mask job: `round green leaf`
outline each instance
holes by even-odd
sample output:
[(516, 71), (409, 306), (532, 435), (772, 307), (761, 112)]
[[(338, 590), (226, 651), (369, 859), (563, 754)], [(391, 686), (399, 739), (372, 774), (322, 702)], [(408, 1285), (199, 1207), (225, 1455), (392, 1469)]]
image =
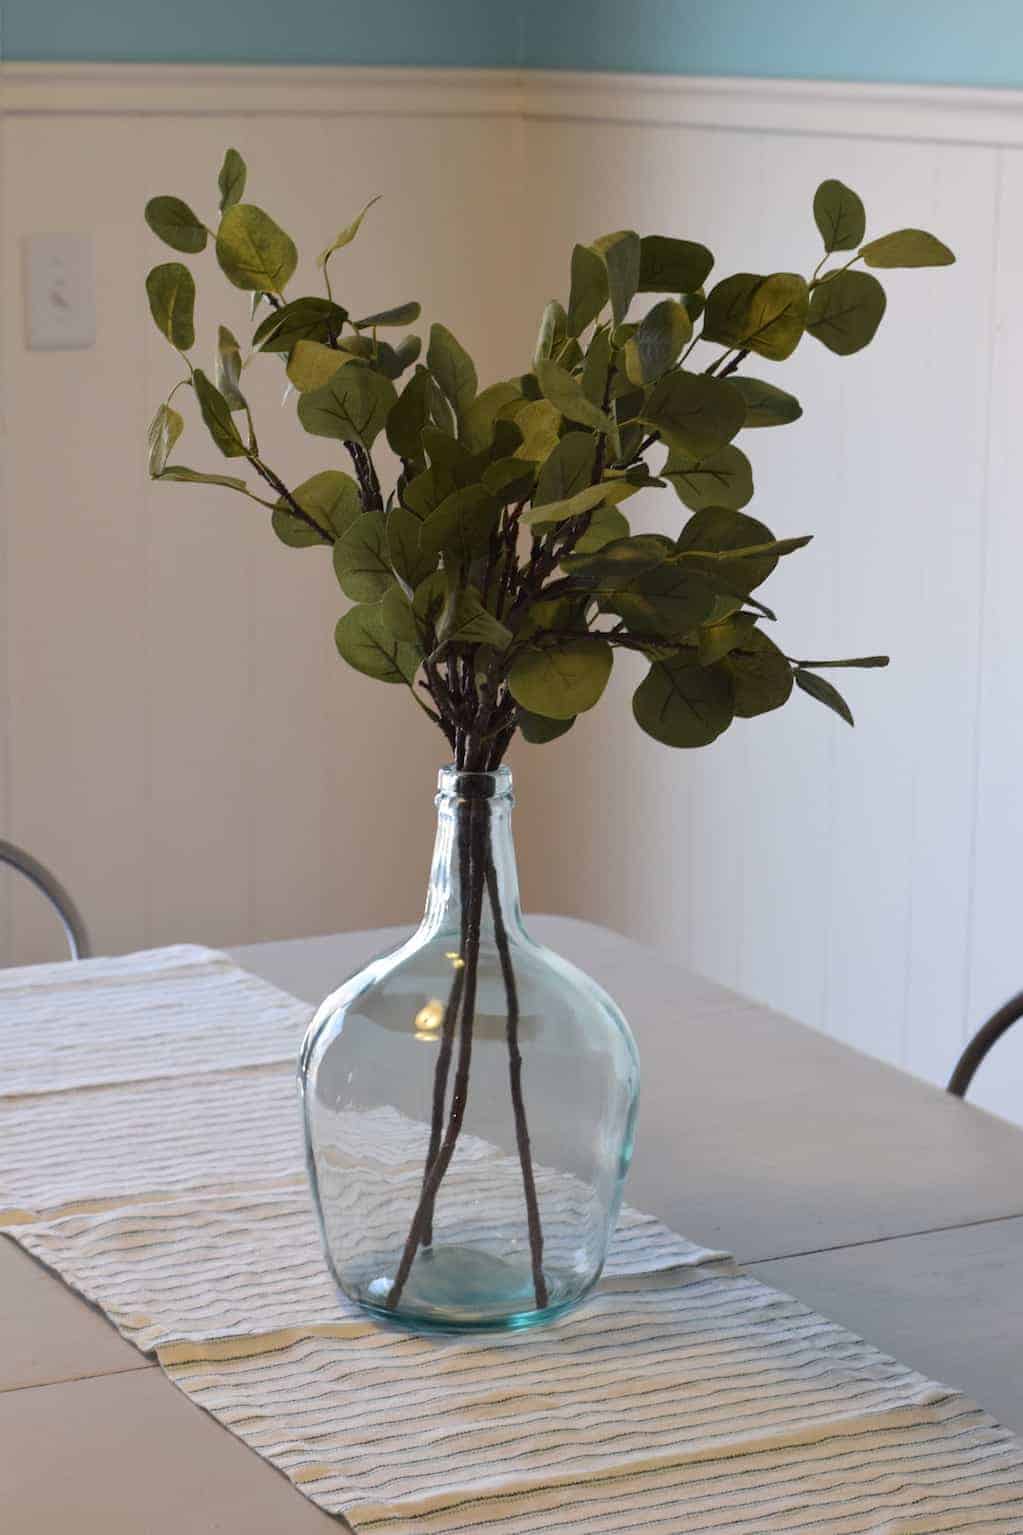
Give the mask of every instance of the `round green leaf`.
[(445, 326), (436, 323), (431, 326), (427, 357), (427, 364), (430, 372), (459, 418), (463, 416), (476, 396), (478, 383), (476, 370), (471, 358), (454, 336)]
[(805, 279), (800, 274), (778, 273), (765, 278), (752, 292), (742, 328), (741, 345), (771, 360), (784, 360), (795, 350), (805, 330), (809, 304), (809, 290)]
[(380, 374), (357, 362), (353, 362), (337, 370), (326, 385), (303, 394), (298, 403), (299, 420), (308, 433), (344, 441), (355, 441), (369, 449), (383, 428), (397, 397), (393, 384)]
[(494, 441), (499, 409), (521, 398), (521, 388), (518, 381), (501, 381), (491, 385), (478, 394), (466, 411), (462, 422), (461, 441), (470, 453), (482, 453), (489, 450)]
[(239, 202), (244, 194), (247, 172), (245, 161), (236, 149), (228, 148), (218, 176), (218, 186), (220, 194), (220, 209), (221, 213)]
[(300, 339), (315, 340), (325, 344), (337, 339), (347, 318), (347, 312), (340, 306), (325, 298), (310, 296), (294, 300), (271, 312), (258, 326), (253, 337), (253, 345), (262, 351), (289, 353)]
[(630, 304), (638, 288), (640, 278), (641, 258), (641, 244), (638, 234), (629, 230), (623, 230), (604, 236), (593, 242), (592, 248), (602, 260), (606, 268), (609, 294), (614, 322), (617, 326), (624, 322)]
[(753, 493), (752, 469), (749, 460), (734, 444), (729, 444), (700, 460), (675, 450), (671, 453), (660, 474), (671, 483), (682, 502), (694, 512), (708, 507), (741, 508), (751, 500)]
[(192, 383), (200, 408), (202, 418), (215, 444), (226, 457), (247, 457), (246, 446), (235, 424), (228, 402), (201, 369), (195, 369), (192, 376)]
[(392, 583), (385, 592), (380, 604), (381, 621), (388, 634), (397, 641), (415, 646), (419, 644), (419, 636), (411, 604), (408, 597), (399, 585)]
[(393, 506), (387, 517), (387, 550), (389, 562), (397, 577), (410, 589), (414, 589), (432, 573), (436, 565), (436, 556), (423, 552), (420, 546), (421, 520), (399, 503)]
[(702, 666), (684, 657), (674, 657), (655, 662), (633, 696), (633, 711), (637, 722), (647, 734), (668, 746), (694, 748), (708, 745), (730, 725), (733, 717), (733, 687), (731, 675), (721, 666)]
[(216, 253), (219, 264), (231, 283), (244, 290), (280, 294), (293, 274), (298, 261), (298, 253), (293, 241), (264, 211), (252, 204), (237, 203), (227, 209), (221, 220), (216, 239)]
[(569, 499), (591, 484), (596, 460), (597, 440), (590, 432), (570, 432), (555, 445), (541, 467), (532, 504), (535, 508)]
[(624, 589), (608, 590), (602, 585), (596, 592), (602, 609), (619, 615), (634, 634), (672, 638), (686, 634), (706, 621), (714, 610), (715, 590), (703, 573), (685, 566), (666, 561), (651, 570), (639, 574)]
[(523, 739), (530, 744), (544, 744), (559, 738), (569, 730), (574, 723), (574, 717), (566, 719), (553, 719), (534, 714), (520, 707), (517, 712), (517, 721)]
[(643, 419), (658, 430), (669, 447), (700, 458), (716, 451), (730, 441), (741, 428), (745, 419), (746, 409), (742, 398), (728, 381), (680, 370), (663, 378), (652, 389), (643, 412)]
[(361, 514), (334, 545), (333, 562), (336, 576), (343, 592), (357, 603), (376, 603), (393, 583), (394, 577), (388, 559), (385, 518), (381, 513), (374, 511)]
[(178, 351), (185, 352), (194, 345), (195, 337), (194, 323), (195, 285), (191, 272), (182, 263), (172, 262), (159, 265), (148, 273), (145, 283), (151, 313), (158, 328)]
[(811, 671), (797, 669), (795, 673), (795, 682), (801, 690), (830, 709), (851, 726), (854, 726), (854, 718), (848, 705), (840, 693), (830, 682)]
[(877, 279), (866, 273), (848, 271), (837, 273), (819, 284), (814, 290), (811, 298), (806, 328), (816, 339), (838, 355), (851, 355), (869, 344), (877, 330), (886, 308), (886, 294)]
[(291, 547), (306, 547), (340, 538), (362, 513), (358, 486), (350, 476), (338, 470), (326, 470), (313, 475), (293, 490), (292, 495), (300, 507), (322, 530), (322, 537), (318, 538), (315, 532), (288, 510), (286, 502), (280, 500), (272, 516), (273, 529), (282, 542)]
[(369, 315), (352, 323), (356, 329), (367, 329), (375, 327), (397, 327), (411, 325), (421, 316), (421, 305), (414, 300)]
[(397, 639), (388, 631), (379, 603), (354, 607), (339, 620), (335, 630), (335, 642), (340, 655), (353, 667), (369, 677), (390, 683), (412, 684), (421, 658), (417, 647)]
[(246, 408), (246, 402), (240, 390), (240, 382), (242, 363), (239, 344), (232, 332), (221, 324), (218, 328), (218, 342), (215, 372), (216, 385), (232, 411), (242, 410)]
[(654, 306), (640, 322), (632, 338), (627, 341), (624, 349), (625, 369), (628, 379), (637, 386), (652, 383), (663, 375), (675, 362), (692, 333), (692, 323), (685, 307), (673, 299), (664, 299)]
[[(597, 317), (609, 299), (607, 268), (601, 256), (589, 247), (578, 244), (573, 249), (571, 264), (571, 288), (566, 323), (567, 335), (577, 338)], [(549, 356), (549, 351), (541, 355)]]
[(615, 434), (616, 425), (607, 414), (589, 400), (584, 393), (580, 381), (560, 365), (548, 359), (539, 361), (535, 367), (536, 376), (545, 397), (565, 418), (600, 432)]
[(561, 415), (556, 406), (546, 399), (528, 402), (515, 417), (515, 422), (522, 434), (522, 444), (515, 450), (514, 457), (539, 464), (547, 459), (558, 444)]
[(794, 396), (772, 384), (749, 376), (737, 374), (730, 378), (731, 385), (742, 397), (746, 406), (746, 414), (742, 429), (772, 427), (793, 422), (802, 416), (802, 407)]
[(823, 241), (826, 253), (856, 249), (863, 239), (866, 225), (864, 205), (857, 194), (838, 180), (830, 179), (821, 183), (815, 195), (813, 205), (814, 218)]
[(169, 405), (164, 403), (159, 408), (149, 428), (148, 435), (148, 472), (152, 478), (159, 478), (165, 469), (170, 453), (183, 432), (184, 426), (183, 417)]
[(706, 247), (695, 242), (652, 234), (641, 239), (640, 270), (638, 292), (663, 292), (677, 294), (691, 294), (702, 287), (713, 265), (713, 256)]
[(623, 514), (614, 506), (603, 505), (596, 508), (593, 512), (586, 530), (575, 540), (574, 549), (576, 553), (584, 555), (597, 552), (612, 542), (628, 537), (630, 530), (629, 523)]
[(753, 628), (725, 657), (722, 664), (732, 676), (734, 687), (734, 709), (737, 716), (748, 718), (779, 708), (788, 700), (793, 688), (792, 668), (783, 654), (762, 631)]
[(867, 265), (876, 268), (907, 268), (941, 266), (954, 263), (955, 257), (952, 251), (933, 235), (918, 229), (907, 228), (892, 233), (870, 242), (861, 248), (860, 254)]
[(350, 354), (315, 340), (300, 339), (295, 344), (288, 358), (286, 368), (287, 376), (298, 392), (304, 394), (326, 386), (339, 368), (352, 361)]
[(201, 221), (188, 205), (178, 198), (169, 196), (160, 196), (150, 199), (145, 208), (145, 220), (153, 232), (168, 245), (181, 252), (192, 254), (201, 252), (207, 243), (208, 231)]
[(509, 673), (508, 684), (511, 694), (522, 707), (545, 718), (568, 719), (594, 706), (602, 695), (612, 669), (613, 655), (610, 645), (594, 636), (564, 641), (557, 648), (527, 649), (516, 658)]
[(423, 524), (420, 535), (420, 550), (423, 557), (435, 559), (442, 554), (447, 562), (455, 566), (464, 566), (487, 553), (491, 537), (496, 530), (500, 519), (500, 505), (482, 485), (471, 485), (455, 491), (446, 497)]

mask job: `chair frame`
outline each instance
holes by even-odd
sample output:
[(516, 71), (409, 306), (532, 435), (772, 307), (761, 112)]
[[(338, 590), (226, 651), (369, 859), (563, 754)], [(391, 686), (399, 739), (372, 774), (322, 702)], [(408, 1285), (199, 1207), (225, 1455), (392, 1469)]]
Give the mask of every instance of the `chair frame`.
[(71, 896), (51, 872), (41, 863), (17, 845), (0, 839), (0, 863), (14, 868), (30, 881), (47, 899), (56, 911), (62, 924), (73, 960), (90, 957), (91, 946), (86, 926)]
[(1023, 992), (1020, 992), (1005, 1003), (976, 1033), (964, 1050), (948, 1082), (947, 1091), (961, 1099), (968, 1089), (976, 1072), (993, 1046), (1023, 1014)]

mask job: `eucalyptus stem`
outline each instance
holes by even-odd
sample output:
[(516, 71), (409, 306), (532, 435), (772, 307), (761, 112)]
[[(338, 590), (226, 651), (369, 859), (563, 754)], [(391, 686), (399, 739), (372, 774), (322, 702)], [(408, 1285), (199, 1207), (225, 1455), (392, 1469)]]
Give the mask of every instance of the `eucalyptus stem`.
[(532, 1153), (522, 1086), (522, 1058), (519, 1043), (519, 1006), (516, 980), (500, 898), (497, 876), (488, 828), (486, 859), (486, 881), (495, 930), (495, 936), (505, 988), (507, 1013), (506, 1033), (509, 1058), (509, 1075), (517, 1144), (526, 1206), (533, 1283), (537, 1309), (542, 1310), (548, 1306), (549, 1298), (543, 1267), (543, 1237), (532, 1162)]
[(437, 1155), (424, 1181), (419, 1201), (395, 1276), (385, 1302), (386, 1308), (394, 1310), (399, 1303), (415, 1258), (431, 1219), (437, 1192), (451, 1162), (464, 1119), (469, 1085), (476, 1001), (484, 879), (484, 850), (480, 827), (485, 827), (485, 809), (480, 801), (472, 801), (468, 808), (469, 875), (464, 962), (465, 979), (462, 994), (458, 1059), (447, 1126)]

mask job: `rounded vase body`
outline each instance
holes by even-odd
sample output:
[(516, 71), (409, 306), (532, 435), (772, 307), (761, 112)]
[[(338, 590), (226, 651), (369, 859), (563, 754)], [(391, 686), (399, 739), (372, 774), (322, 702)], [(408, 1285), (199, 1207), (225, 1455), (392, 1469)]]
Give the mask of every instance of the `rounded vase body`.
[(376, 1315), (419, 1327), (453, 1329), (525, 1326), (553, 1317), (584, 1296), (600, 1276), (630, 1161), (638, 1095), (638, 1057), (629, 1027), (608, 995), (579, 969), (531, 939), (522, 925), (511, 837), (511, 775), (504, 767), (493, 773), (441, 772), (437, 837), (424, 922), (405, 944), (369, 964), (323, 1002), (306, 1036), (299, 1068), (309, 1171), (328, 1264), (343, 1293)]

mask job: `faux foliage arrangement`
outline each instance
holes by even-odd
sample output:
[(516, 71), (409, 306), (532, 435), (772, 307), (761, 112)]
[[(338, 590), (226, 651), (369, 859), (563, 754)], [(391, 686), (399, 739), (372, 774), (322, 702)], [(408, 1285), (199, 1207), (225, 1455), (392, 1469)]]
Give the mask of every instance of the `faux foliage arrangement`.
[[(676, 747), (707, 746), (733, 722), (781, 707), (796, 686), (852, 723), (848, 706), (820, 668), (884, 666), (882, 655), (835, 661), (792, 660), (767, 635), (774, 614), (754, 595), (782, 559), (809, 543), (809, 535), (780, 538), (744, 510), (754, 493), (750, 461), (734, 442), (741, 432), (792, 424), (803, 412), (794, 396), (744, 370), (753, 359), (786, 360), (806, 337), (845, 357), (870, 343), (886, 310), (885, 291), (869, 269), (939, 266), (955, 260), (945, 244), (919, 229), (903, 229), (865, 243), (864, 204), (839, 180), (824, 181), (812, 205), (824, 252), (812, 275), (736, 273), (709, 287), (712, 252), (692, 240), (620, 230), (572, 251), (568, 299), (546, 305), (528, 371), (479, 390), (475, 364), (450, 329), (432, 324), (423, 362), (419, 336), (385, 339), (420, 319), (415, 301), (356, 318), (337, 274), (371, 204), (318, 257), (323, 294), (285, 298), (299, 255), (290, 237), (260, 208), (243, 200), (247, 167), (233, 148), (223, 162), (216, 232), (177, 197), (157, 196), (145, 208), (150, 229), (183, 255), (200, 255), (210, 242), (228, 283), (251, 293), (255, 329), (247, 349), (221, 325), (212, 376), (193, 364), (195, 283), (188, 267), (176, 259), (153, 268), (145, 282), (153, 318), (188, 369), (151, 424), (149, 468), (153, 478), (220, 485), (266, 506), (274, 532), (290, 548), (329, 547), (341, 591), (356, 604), (337, 622), (336, 645), (346, 661), (369, 677), (404, 685), (447, 738), (459, 770), (493, 771), (517, 731), (533, 744), (554, 740), (600, 700), (617, 648), (641, 652), (650, 665), (632, 700), (636, 722), (657, 740)], [(429, 1242), (433, 1202), (457, 1141), (468, 1083), (482, 901), (488, 888), (499, 947), (504, 933), (483, 817), (461, 850), (463, 958), (448, 1003), (438, 1060), (433, 1132), (420, 1205), (390, 1302), (396, 1304), (416, 1250)], [(283, 369), (302, 429), (345, 450), (353, 475), (331, 464), (290, 488), (262, 458), (244, 386), (247, 370), (267, 353)], [(171, 400), (190, 388), (215, 448), (247, 467), (254, 479), (190, 469), (172, 459), (185, 423)], [(632, 535), (623, 507), (641, 489), (670, 487), (685, 510), (666, 533)], [(515, 1099), (538, 1306), (543, 1304), (542, 1237), (532, 1186), (522, 1091)], [(374, 454), (384, 439), (401, 467), (385, 496)], [(518, 1052), (514, 978), (506, 974), (513, 1095)], [(444, 1106), (458, 1017), (462, 1042), (450, 1112)]]

